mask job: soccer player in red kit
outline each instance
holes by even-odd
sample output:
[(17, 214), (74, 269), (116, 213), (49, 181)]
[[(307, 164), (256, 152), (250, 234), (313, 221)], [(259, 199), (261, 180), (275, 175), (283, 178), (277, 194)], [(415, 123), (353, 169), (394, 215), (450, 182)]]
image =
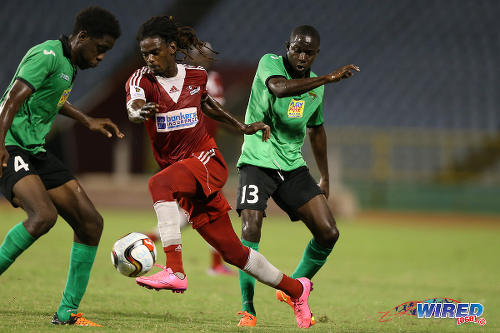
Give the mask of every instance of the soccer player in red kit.
[(136, 278), (138, 284), (148, 288), (184, 291), (187, 287), (187, 280), (182, 265), (182, 250), (180, 230), (181, 214), (187, 214), (195, 230), (222, 255), (225, 261), (236, 266), (265, 284), (285, 292), (292, 297), (298, 327), (310, 327), (311, 317), (308, 300), (312, 285), (308, 278), (292, 279), (278, 270), (260, 253), (242, 245), (231, 224), (228, 214), (230, 207), (221, 192), (228, 175), (227, 166), (213, 139), (207, 132), (205, 125), (205, 115), (233, 126), (246, 135), (251, 135), (262, 129), (264, 141), (270, 137), (269, 127), (261, 122), (246, 124), (241, 123), (224, 110), (206, 91), (207, 73), (202, 67), (193, 67), (176, 63), (177, 51), (184, 53), (192, 47), (201, 50), (204, 44), (198, 40), (193, 29), (186, 26), (179, 26), (168, 16), (152, 17), (140, 27), (137, 36), (142, 55), (147, 65), (134, 72), (126, 84), (128, 116), (131, 121), (139, 123), (144, 122), (153, 148), (155, 158), (162, 170), (149, 179), (149, 188), (154, 204), (161, 238), (167, 258), (167, 265), (160, 272), (148, 277)]
[[(218, 102), (222, 107), (225, 103), (224, 92), (221, 75), (217, 72), (211, 69), (215, 60), (213, 57), (217, 53), (212, 50), (211, 46), (207, 41), (201, 49), (202, 53), (197, 48), (191, 48), (189, 51), (189, 57), (186, 59), (188, 64), (196, 67), (201, 66), (207, 71), (208, 76), (206, 85), (207, 93)], [(232, 270), (224, 264), (222, 256), (210, 245), (210, 265), (207, 271), (208, 275), (237, 275), (236, 271)], [(216, 139), (219, 122), (211, 118), (205, 117), (205, 126), (209, 135)], [(152, 231), (145, 234), (155, 242), (160, 241), (160, 235), (157, 227)], [(184, 212), (181, 216), (180, 229), (182, 230), (190, 225), (186, 215)]]

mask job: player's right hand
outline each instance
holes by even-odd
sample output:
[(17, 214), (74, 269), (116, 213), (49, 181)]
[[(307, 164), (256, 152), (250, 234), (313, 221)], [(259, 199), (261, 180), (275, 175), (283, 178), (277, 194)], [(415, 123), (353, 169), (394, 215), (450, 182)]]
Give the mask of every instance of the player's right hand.
[(270, 127), (266, 124), (262, 122), (253, 122), (255, 123), (247, 124), (243, 131), (245, 135), (249, 135), (253, 134), (260, 130), (262, 131), (262, 141), (265, 142), (270, 138)]
[(0, 166), (1, 164), (0, 171), (0, 179), (2, 176), (3, 167), (7, 167), (7, 162), (10, 156), (4, 145), (0, 145)]
[(150, 118), (154, 116), (156, 114), (155, 113), (159, 112), (159, 105), (153, 102), (147, 102), (149, 103), (145, 103), (139, 111), (139, 115), (145, 118)]
[(343, 79), (346, 79), (350, 77), (354, 74), (354, 71), (359, 72), (360, 72), (360, 68), (358, 66), (351, 64), (340, 67), (339, 69), (338, 69), (327, 75), (326, 75), (329, 82), (337, 82)]

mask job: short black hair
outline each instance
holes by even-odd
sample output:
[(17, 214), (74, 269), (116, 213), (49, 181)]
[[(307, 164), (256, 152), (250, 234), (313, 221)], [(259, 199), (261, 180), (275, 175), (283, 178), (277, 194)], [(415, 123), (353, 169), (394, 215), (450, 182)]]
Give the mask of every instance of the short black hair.
[[(202, 49), (206, 47), (205, 42), (199, 40), (194, 29), (189, 26), (182, 26), (177, 24), (172, 16), (156, 16), (151, 18), (140, 26), (136, 38), (139, 43), (145, 38), (158, 36), (163, 39), (167, 43), (174, 41), (177, 45), (178, 50), (186, 56), (184, 57), (190, 57), (188, 53), (191, 48), (195, 48), (202, 54), (206, 56)], [(218, 53), (214, 51), (209, 48), (213, 53)]]
[(317, 40), (319, 46), (320, 42), (320, 35), (318, 31), (312, 26), (308, 25), (300, 25), (302, 26), (298, 26), (293, 29), (290, 36), (290, 40), (293, 40), (295, 36), (300, 35), (310, 36), (311, 37)]
[(72, 34), (76, 34), (81, 31), (85, 30), (89, 36), (99, 38), (108, 35), (116, 39), (120, 38), (121, 32), (119, 23), (115, 16), (112, 13), (105, 9), (97, 6), (92, 6), (83, 10), (76, 16)]

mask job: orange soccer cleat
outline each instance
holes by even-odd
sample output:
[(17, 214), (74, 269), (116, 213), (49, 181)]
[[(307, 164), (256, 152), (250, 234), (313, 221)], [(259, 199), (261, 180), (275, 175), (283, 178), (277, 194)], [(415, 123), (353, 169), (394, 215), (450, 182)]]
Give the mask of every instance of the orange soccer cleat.
[(83, 318), (83, 314), (81, 313), (74, 314), (72, 313), (68, 321), (62, 321), (58, 318), (57, 313), (55, 313), (51, 323), (57, 325), (66, 325), (83, 326), (104, 327), (85, 318)]
[(246, 311), (240, 312), (242, 311), (238, 312), (238, 315), (241, 315), (242, 317), (239, 322), (237, 326), (242, 327), (252, 327), (256, 326), (257, 320), (256, 316), (255, 316), (251, 314)]

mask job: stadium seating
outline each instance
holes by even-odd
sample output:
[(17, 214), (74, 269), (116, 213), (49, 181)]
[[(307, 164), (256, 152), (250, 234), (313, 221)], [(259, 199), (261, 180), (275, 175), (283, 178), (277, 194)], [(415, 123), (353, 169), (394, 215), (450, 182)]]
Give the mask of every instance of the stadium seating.
[(321, 51), (313, 68), (318, 73), (325, 73), (347, 63), (353, 63), (361, 67), (362, 74), (347, 84), (327, 87), (328, 123), (336, 126), (347, 125), (449, 128), (478, 128), (496, 131), (500, 125), (500, 114), (497, 107), (500, 103), (500, 67), (497, 60), (500, 53), (498, 38), (500, 6), (497, 1), (413, 1), (409, 0), (393, 1), (308, 1), (292, 0), (279, 4), (273, 1), (259, 0), (242, 2), (226, 0), (220, 1), (217, 7), (196, 27), (202, 37), (209, 39), (220, 54), (220, 62), (242, 62), (255, 63), (266, 52), (283, 54), (285, 42), (291, 29), (299, 24), (312, 24), (321, 32)]

